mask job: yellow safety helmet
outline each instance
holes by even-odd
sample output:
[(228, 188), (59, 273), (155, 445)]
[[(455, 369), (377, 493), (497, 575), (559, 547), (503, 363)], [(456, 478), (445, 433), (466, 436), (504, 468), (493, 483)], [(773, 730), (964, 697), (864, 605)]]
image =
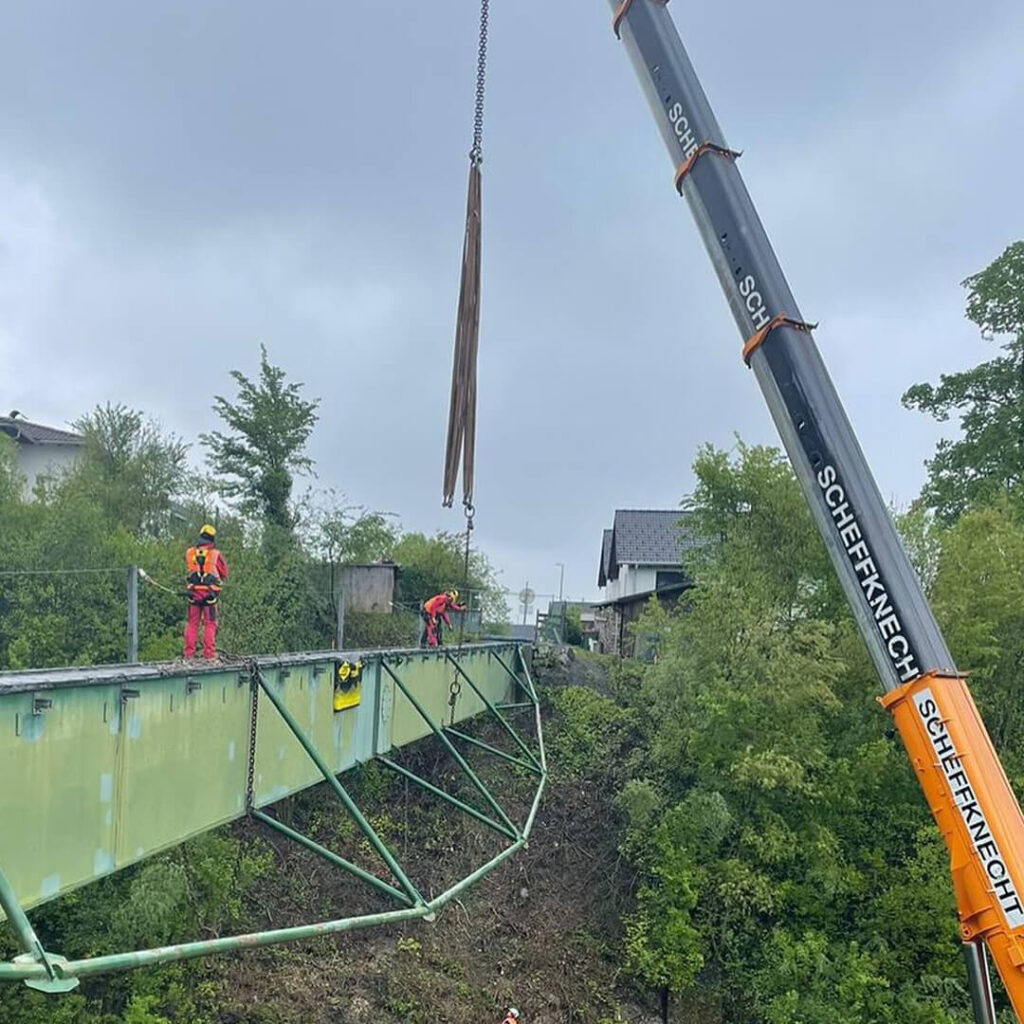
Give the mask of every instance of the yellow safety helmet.
[(459, 598), (459, 593), (457, 589), (452, 589), (447, 592), (447, 595), (452, 602), (457, 602)]
[(216, 530), (214, 526), (210, 524), (204, 524), (199, 531), (200, 535), (208, 537), (212, 539), (216, 536)]

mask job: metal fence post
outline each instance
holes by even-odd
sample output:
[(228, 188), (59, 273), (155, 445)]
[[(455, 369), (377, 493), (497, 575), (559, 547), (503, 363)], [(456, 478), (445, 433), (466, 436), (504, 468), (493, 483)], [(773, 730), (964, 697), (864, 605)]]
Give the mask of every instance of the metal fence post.
[(127, 662), (133, 664), (138, 662), (139, 629), (138, 610), (138, 566), (132, 565), (127, 568)]
[(337, 613), (336, 626), (336, 649), (340, 651), (344, 649), (344, 640), (346, 605), (346, 589), (344, 579), (340, 570), (337, 583), (336, 606)]

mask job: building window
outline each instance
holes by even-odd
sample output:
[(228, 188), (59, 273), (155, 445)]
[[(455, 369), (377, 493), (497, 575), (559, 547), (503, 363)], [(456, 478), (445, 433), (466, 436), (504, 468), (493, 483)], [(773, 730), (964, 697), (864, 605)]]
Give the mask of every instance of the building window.
[(686, 582), (685, 574), (681, 571), (658, 571), (656, 574), (656, 590), (661, 590), (669, 587), (681, 585)]

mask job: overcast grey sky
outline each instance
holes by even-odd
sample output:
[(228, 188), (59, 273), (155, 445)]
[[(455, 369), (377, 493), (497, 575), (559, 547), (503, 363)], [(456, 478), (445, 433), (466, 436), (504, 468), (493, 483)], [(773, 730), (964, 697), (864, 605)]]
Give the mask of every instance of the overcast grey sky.
[[(341, 489), (351, 501), (400, 513), (409, 529), (459, 528), (460, 516), (438, 507), (475, 64), (476, 0), (436, 3), (102, 0), (92, 3), (6, 0), (0, 15), (0, 406), (57, 426), (105, 400), (141, 407), (190, 440), (213, 425), (210, 390), (227, 391), (229, 369), (256, 370), (259, 344), (324, 402), (313, 446), (321, 484)], [(673, 192), (671, 168), (628, 61), (610, 31), (606, 0), (515, 3), (492, 0), (491, 64), (485, 145), (485, 248), (478, 426), (478, 540), (516, 590), (527, 577), (539, 593), (555, 590), (562, 561), (570, 596), (594, 595), (601, 533), (617, 507), (673, 507), (691, 484), (690, 461), (700, 442), (776, 441), (758, 389), (739, 357), (740, 342), (685, 206)], [(1024, 6), (1017, 0), (772, 4), (673, 3), (673, 13), (731, 144), (746, 151), (740, 166), (804, 313), (822, 323), (817, 337), (885, 495), (905, 503), (917, 493), (938, 427), (898, 403), (908, 384), (975, 363), (992, 351), (963, 319), (960, 281), (1024, 235)]]

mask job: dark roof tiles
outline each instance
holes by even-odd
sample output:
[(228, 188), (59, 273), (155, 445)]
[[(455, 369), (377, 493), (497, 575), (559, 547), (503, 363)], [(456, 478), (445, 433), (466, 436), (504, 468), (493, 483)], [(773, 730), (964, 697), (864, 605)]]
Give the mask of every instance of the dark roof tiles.
[(84, 444), (84, 438), (79, 434), (31, 422), (20, 418), (0, 417), (0, 431), (15, 439), (19, 439), (31, 444), (53, 444), (80, 445)]
[(679, 510), (616, 510), (613, 529), (612, 554), (615, 564), (666, 565), (680, 565), (684, 551), (695, 546), (694, 540), (688, 533), (684, 524), (686, 513)]

